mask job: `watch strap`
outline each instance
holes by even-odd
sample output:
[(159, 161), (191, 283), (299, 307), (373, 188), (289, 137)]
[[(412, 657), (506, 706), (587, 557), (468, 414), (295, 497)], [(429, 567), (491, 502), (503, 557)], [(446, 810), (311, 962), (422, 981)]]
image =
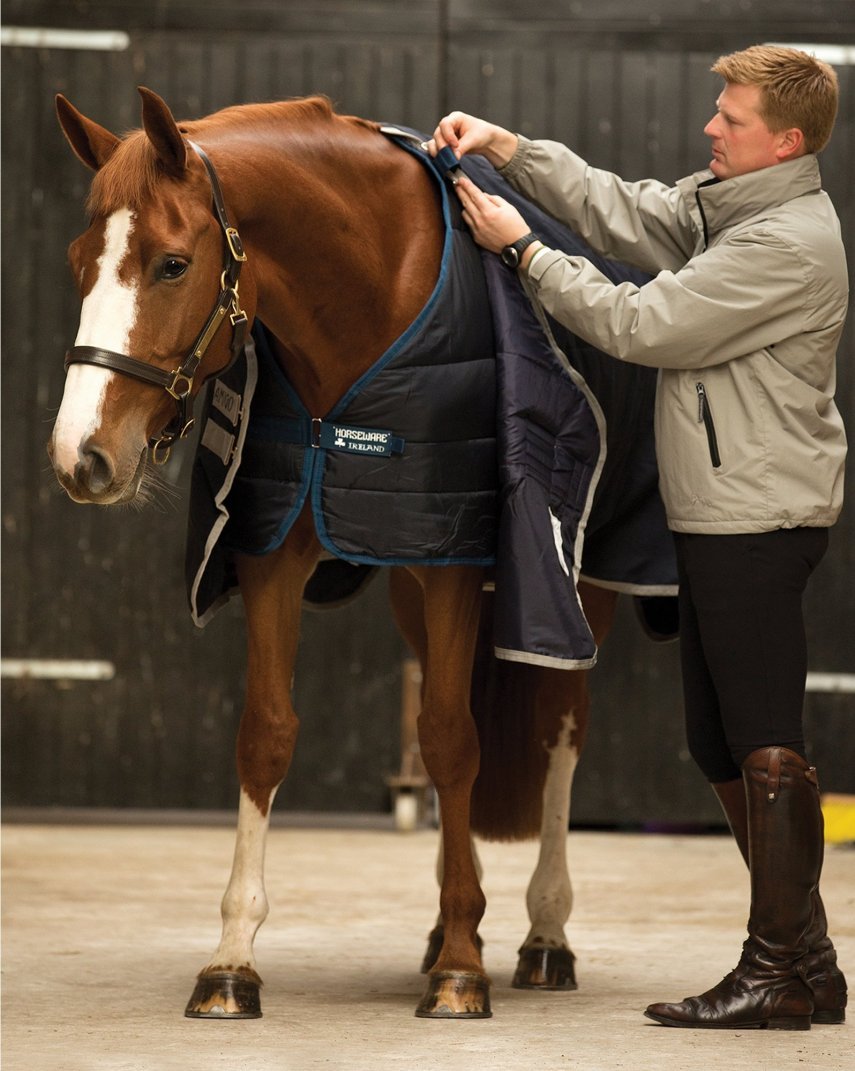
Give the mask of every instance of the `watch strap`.
[(509, 245), (504, 247), (501, 253), (502, 260), (509, 266), (514, 267), (518, 266), (523, 252), (529, 245), (538, 240), (537, 236), (532, 232), (530, 232)]

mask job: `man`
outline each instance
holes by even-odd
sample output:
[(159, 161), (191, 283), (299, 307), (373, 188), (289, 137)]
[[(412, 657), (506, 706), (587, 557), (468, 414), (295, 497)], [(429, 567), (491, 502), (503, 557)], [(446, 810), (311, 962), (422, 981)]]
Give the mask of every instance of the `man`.
[(848, 285), (839, 221), (821, 186), (816, 155), (829, 139), (837, 109), (837, 78), (831, 68), (797, 49), (758, 46), (722, 58), (711, 68), (725, 79), (715, 114), (705, 129), (713, 150), (709, 168), (669, 188), (654, 181), (631, 183), (591, 167), (561, 144), (530, 140), (458, 111), (441, 120), (429, 149), (482, 154), (520, 191), (578, 232), (599, 252), (656, 274), (645, 287), (608, 282), (590, 262), (544, 247), (512, 206), (461, 178), (456, 188), (475, 240), (516, 267), (530, 296), (575, 333), (619, 359), (659, 368), (655, 421), (661, 492), (677, 549), (680, 584), (681, 656), (689, 748), (720, 800), (750, 871), (751, 901), (748, 934), (738, 967), (712, 990), (679, 1003), (650, 1005), (645, 1015), (665, 1025), (687, 1027), (808, 1029), (813, 1023), (840, 1023), (845, 1018), (846, 986), (830, 939), (818, 887), (823, 851), (823, 824), (815, 771), (806, 760), (802, 716), (807, 658), (801, 600), (808, 578), (827, 548), (828, 530), (841, 511), (846, 438), (833, 398), (836, 348), (847, 311)]

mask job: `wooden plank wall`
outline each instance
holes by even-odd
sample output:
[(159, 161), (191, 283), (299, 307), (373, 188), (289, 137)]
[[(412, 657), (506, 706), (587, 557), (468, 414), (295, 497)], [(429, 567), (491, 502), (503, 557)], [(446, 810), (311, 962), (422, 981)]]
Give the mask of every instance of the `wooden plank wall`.
[[(4, 800), (7, 805), (230, 808), (237, 797), (232, 755), (243, 686), (243, 641), (239, 607), (232, 605), (201, 634), (188, 621), (182, 579), (184, 500), (190, 451), (176, 451), (165, 477), (177, 488), (156, 509), (111, 511), (74, 506), (55, 488), (43, 449), (63, 383), (62, 355), (76, 329), (77, 304), (64, 262), (64, 247), (82, 229), (87, 173), (69, 154), (53, 117), (53, 95), (63, 91), (86, 113), (116, 131), (138, 125), (137, 83), (157, 89), (181, 118), (204, 114), (226, 104), (324, 92), (344, 111), (428, 129), (450, 106), (475, 111), (530, 135), (565, 139), (596, 164), (632, 178), (652, 175), (668, 181), (706, 164), (704, 128), (718, 87), (707, 68), (720, 53), (767, 39), (855, 44), (855, 17), (848, 0), (735, 2), (604, 0), (588, 3), (459, 0), (278, 2), (174, 0), (170, 3), (9, 0), (3, 25), (125, 31), (130, 45), (122, 51), (7, 45), (3, 50), (3, 521), (5, 657), (108, 659), (118, 671), (107, 683), (4, 680)], [(397, 769), (400, 643), (388, 618), (384, 577), (356, 605), (306, 618), (295, 695), (304, 720), (297, 757), (280, 805), (315, 810), (383, 810), (387, 804), (384, 775)], [(574, 799), (575, 821), (605, 824), (717, 819), (682, 744), (676, 649), (654, 647), (640, 634), (627, 601), (596, 675), (594, 724)], [(812, 669), (852, 673), (854, 507), (850, 505), (810, 596)], [(808, 717), (816, 749), (838, 791), (853, 791), (852, 697), (816, 694), (809, 699)], [(853, 185), (855, 86), (851, 67), (840, 67), (844, 97), (837, 134), (823, 161), (824, 179), (842, 216), (848, 250), (855, 251)], [(855, 426), (852, 324), (841, 352), (840, 401)]]
[[(707, 138), (702, 134), (721, 84), (708, 70), (718, 56), (763, 40), (839, 44), (855, 42), (855, 6), (844, 4), (663, 2), (630, 5), (616, 0), (595, 3), (542, 2), (534, 13), (519, 3), (453, 3), (448, 68), (449, 102), (453, 107), (475, 112), (533, 137), (551, 137), (568, 143), (594, 164), (635, 180), (651, 175), (668, 183), (707, 165)], [(598, 821), (606, 811), (616, 820), (638, 821), (640, 817), (712, 821), (718, 818), (684, 744), (677, 650), (655, 647), (640, 637), (629, 600), (622, 600), (615, 630), (603, 648), (593, 681), (593, 722), (572, 803), (575, 821)], [(850, 454), (847, 474), (850, 491), (843, 517), (833, 531), (831, 551), (811, 582), (807, 603), (812, 670), (855, 673), (855, 494), (855, 461)], [(824, 789), (855, 792), (855, 698), (850, 694), (809, 693), (805, 721)], [(823, 181), (840, 215), (851, 266), (855, 261), (855, 67), (840, 65), (841, 103), (835, 134), (822, 159)], [(838, 403), (851, 432), (855, 427), (855, 316), (851, 315), (839, 350)]]

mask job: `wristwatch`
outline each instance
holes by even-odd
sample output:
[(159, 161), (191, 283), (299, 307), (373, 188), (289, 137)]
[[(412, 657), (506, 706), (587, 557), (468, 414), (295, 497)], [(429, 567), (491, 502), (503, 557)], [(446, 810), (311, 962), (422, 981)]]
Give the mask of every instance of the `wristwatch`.
[(522, 254), (526, 248), (538, 239), (534, 233), (530, 232), (513, 243), (504, 247), (501, 251), (500, 255), (504, 264), (513, 269), (518, 268)]

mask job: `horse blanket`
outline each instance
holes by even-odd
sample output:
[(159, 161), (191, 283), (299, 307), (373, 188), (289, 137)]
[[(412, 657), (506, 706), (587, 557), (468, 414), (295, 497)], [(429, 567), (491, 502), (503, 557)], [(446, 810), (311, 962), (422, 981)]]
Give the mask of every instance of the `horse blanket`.
[[(257, 324), (241, 359), (208, 388), (192, 482), (187, 548), (188, 591), (194, 620), (202, 626), (236, 590), (235, 553), (265, 554), (279, 546), (307, 500), (329, 560), (321, 563), (306, 592), (309, 601), (327, 604), (356, 589), (379, 564), (492, 565), (495, 585), (494, 645), (498, 657), (566, 668), (593, 666), (597, 652), (575, 590), (579, 577), (650, 599), (676, 592), (673, 551), (658, 493), (652, 430), (655, 372), (610, 359), (571, 334), (533, 305), (516, 276), (496, 256), (475, 249), (442, 173), (404, 131), (392, 135), (404, 150), (418, 154), (436, 179), (446, 234), (439, 280), (418, 319), (327, 414), (307, 414), (272, 353), (263, 325)], [(535, 233), (549, 245), (593, 260), (615, 281), (646, 276), (598, 257), (571, 232), (519, 197), (484, 160), (466, 158), (463, 167), (480, 186), (518, 204)]]

